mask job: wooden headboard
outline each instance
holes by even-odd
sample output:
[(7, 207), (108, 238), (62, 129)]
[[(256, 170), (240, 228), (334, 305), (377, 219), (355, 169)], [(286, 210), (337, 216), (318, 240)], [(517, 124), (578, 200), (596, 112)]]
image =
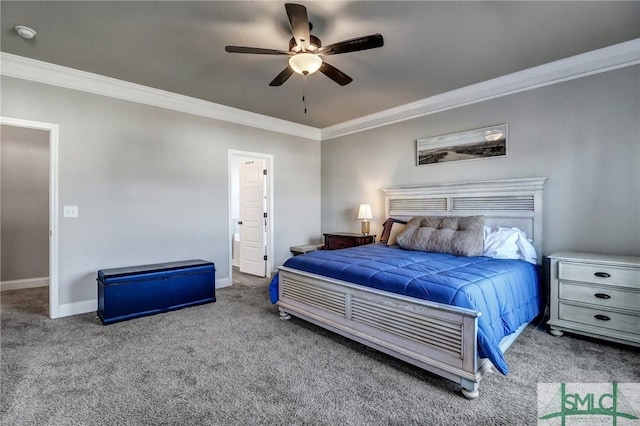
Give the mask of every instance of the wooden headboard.
[(385, 217), (392, 217), (407, 220), (415, 216), (460, 216), (483, 215), (487, 226), (519, 227), (532, 241), (540, 261), (542, 257), (542, 194), (546, 177), (532, 178), (426, 185), (409, 186), (383, 189), (385, 196)]

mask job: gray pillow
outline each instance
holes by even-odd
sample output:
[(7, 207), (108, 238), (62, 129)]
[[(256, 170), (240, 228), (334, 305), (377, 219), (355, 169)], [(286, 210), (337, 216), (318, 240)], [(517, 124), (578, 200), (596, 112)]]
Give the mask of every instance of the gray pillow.
[(483, 251), (483, 238), (484, 216), (439, 217), (422, 216), (412, 218), (407, 224), (404, 230), (397, 237), (397, 244), (402, 248), (411, 250), (446, 253), (461, 256), (481, 256)]

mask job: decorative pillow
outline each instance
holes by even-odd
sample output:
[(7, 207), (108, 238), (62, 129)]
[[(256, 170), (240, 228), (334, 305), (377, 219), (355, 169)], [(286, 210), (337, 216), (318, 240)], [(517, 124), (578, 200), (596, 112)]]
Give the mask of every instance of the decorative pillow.
[(483, 251), (483, 238), (484, 216), (438, 217), (423, 216), (413, 218), (408, 222), (404, 231), (397, 236), (397, 243), (402, 248), (411, 250), (446, 253), (461, 256), (481, 256)]
[(405, 223), (395, 222), (393, 222), (391, 228), (389, 236), (387, 243), (388, 246), (396, 245), (397, 243), (397, 236), (405, 229), (406, 225)]
[(388, 218), (383, 224), (383, 230), (382, 234), (380, 238), (380, 243), (387, 243), (389, 246), (388, 242), (391, 232), (394, 223), (402, 224), (406, 224), (408, 222), (393, 218)]

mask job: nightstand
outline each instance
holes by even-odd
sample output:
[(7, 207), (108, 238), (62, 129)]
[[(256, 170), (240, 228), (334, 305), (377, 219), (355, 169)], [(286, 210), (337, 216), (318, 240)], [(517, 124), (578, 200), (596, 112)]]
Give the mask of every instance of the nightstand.
[(291, 252), (294, 256), (307, 253), (313, 252), (318, 250), (322, 248), (323, 244), (306, 244), (308, 245), (291, 246), (290, 249)]
[(617, 256), (570, 252), (559, 252), (550, 255), (550, 318), (548, 322), (551, 335), (560, 336), (565, 331), (636, 346), (640, 346), (640, 257)]
[(324, 238), (325, 242), (324, 249), (328, 250), (332, 250), (345, 248), (358, 246), (368, 244), (375, 242), (376, 235), (352, 233), (324, 233)]

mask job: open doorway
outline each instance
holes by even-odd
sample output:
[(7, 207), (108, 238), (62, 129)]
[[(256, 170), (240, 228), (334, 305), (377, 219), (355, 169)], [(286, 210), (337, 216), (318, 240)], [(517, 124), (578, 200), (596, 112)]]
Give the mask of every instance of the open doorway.
[(253, 275), (270, 277), (273, 267), (273, 214), (272, 196), (273, 188), (272, 172), (273, 168), (273, 157), (267, 154), (241, 151), (229, 150), (228, 157), (229, 205), (229, 268), (230, 282), (233, 283), (233, 270)]
[(59, 315), (58, 295), (57, 202), (57, 176), (58, 126), (54, 124), (37, 122), (0, 116), (0, 134), (2, 141), (2, 159), (0, 165), (2, 169), (2, 220), (0, 224), (2, 239), (2, 262), (0, 266), (0, 279), (2, 290), (18, 289), (48, 286), (49, 300), (49, 316), (56, 319)]

